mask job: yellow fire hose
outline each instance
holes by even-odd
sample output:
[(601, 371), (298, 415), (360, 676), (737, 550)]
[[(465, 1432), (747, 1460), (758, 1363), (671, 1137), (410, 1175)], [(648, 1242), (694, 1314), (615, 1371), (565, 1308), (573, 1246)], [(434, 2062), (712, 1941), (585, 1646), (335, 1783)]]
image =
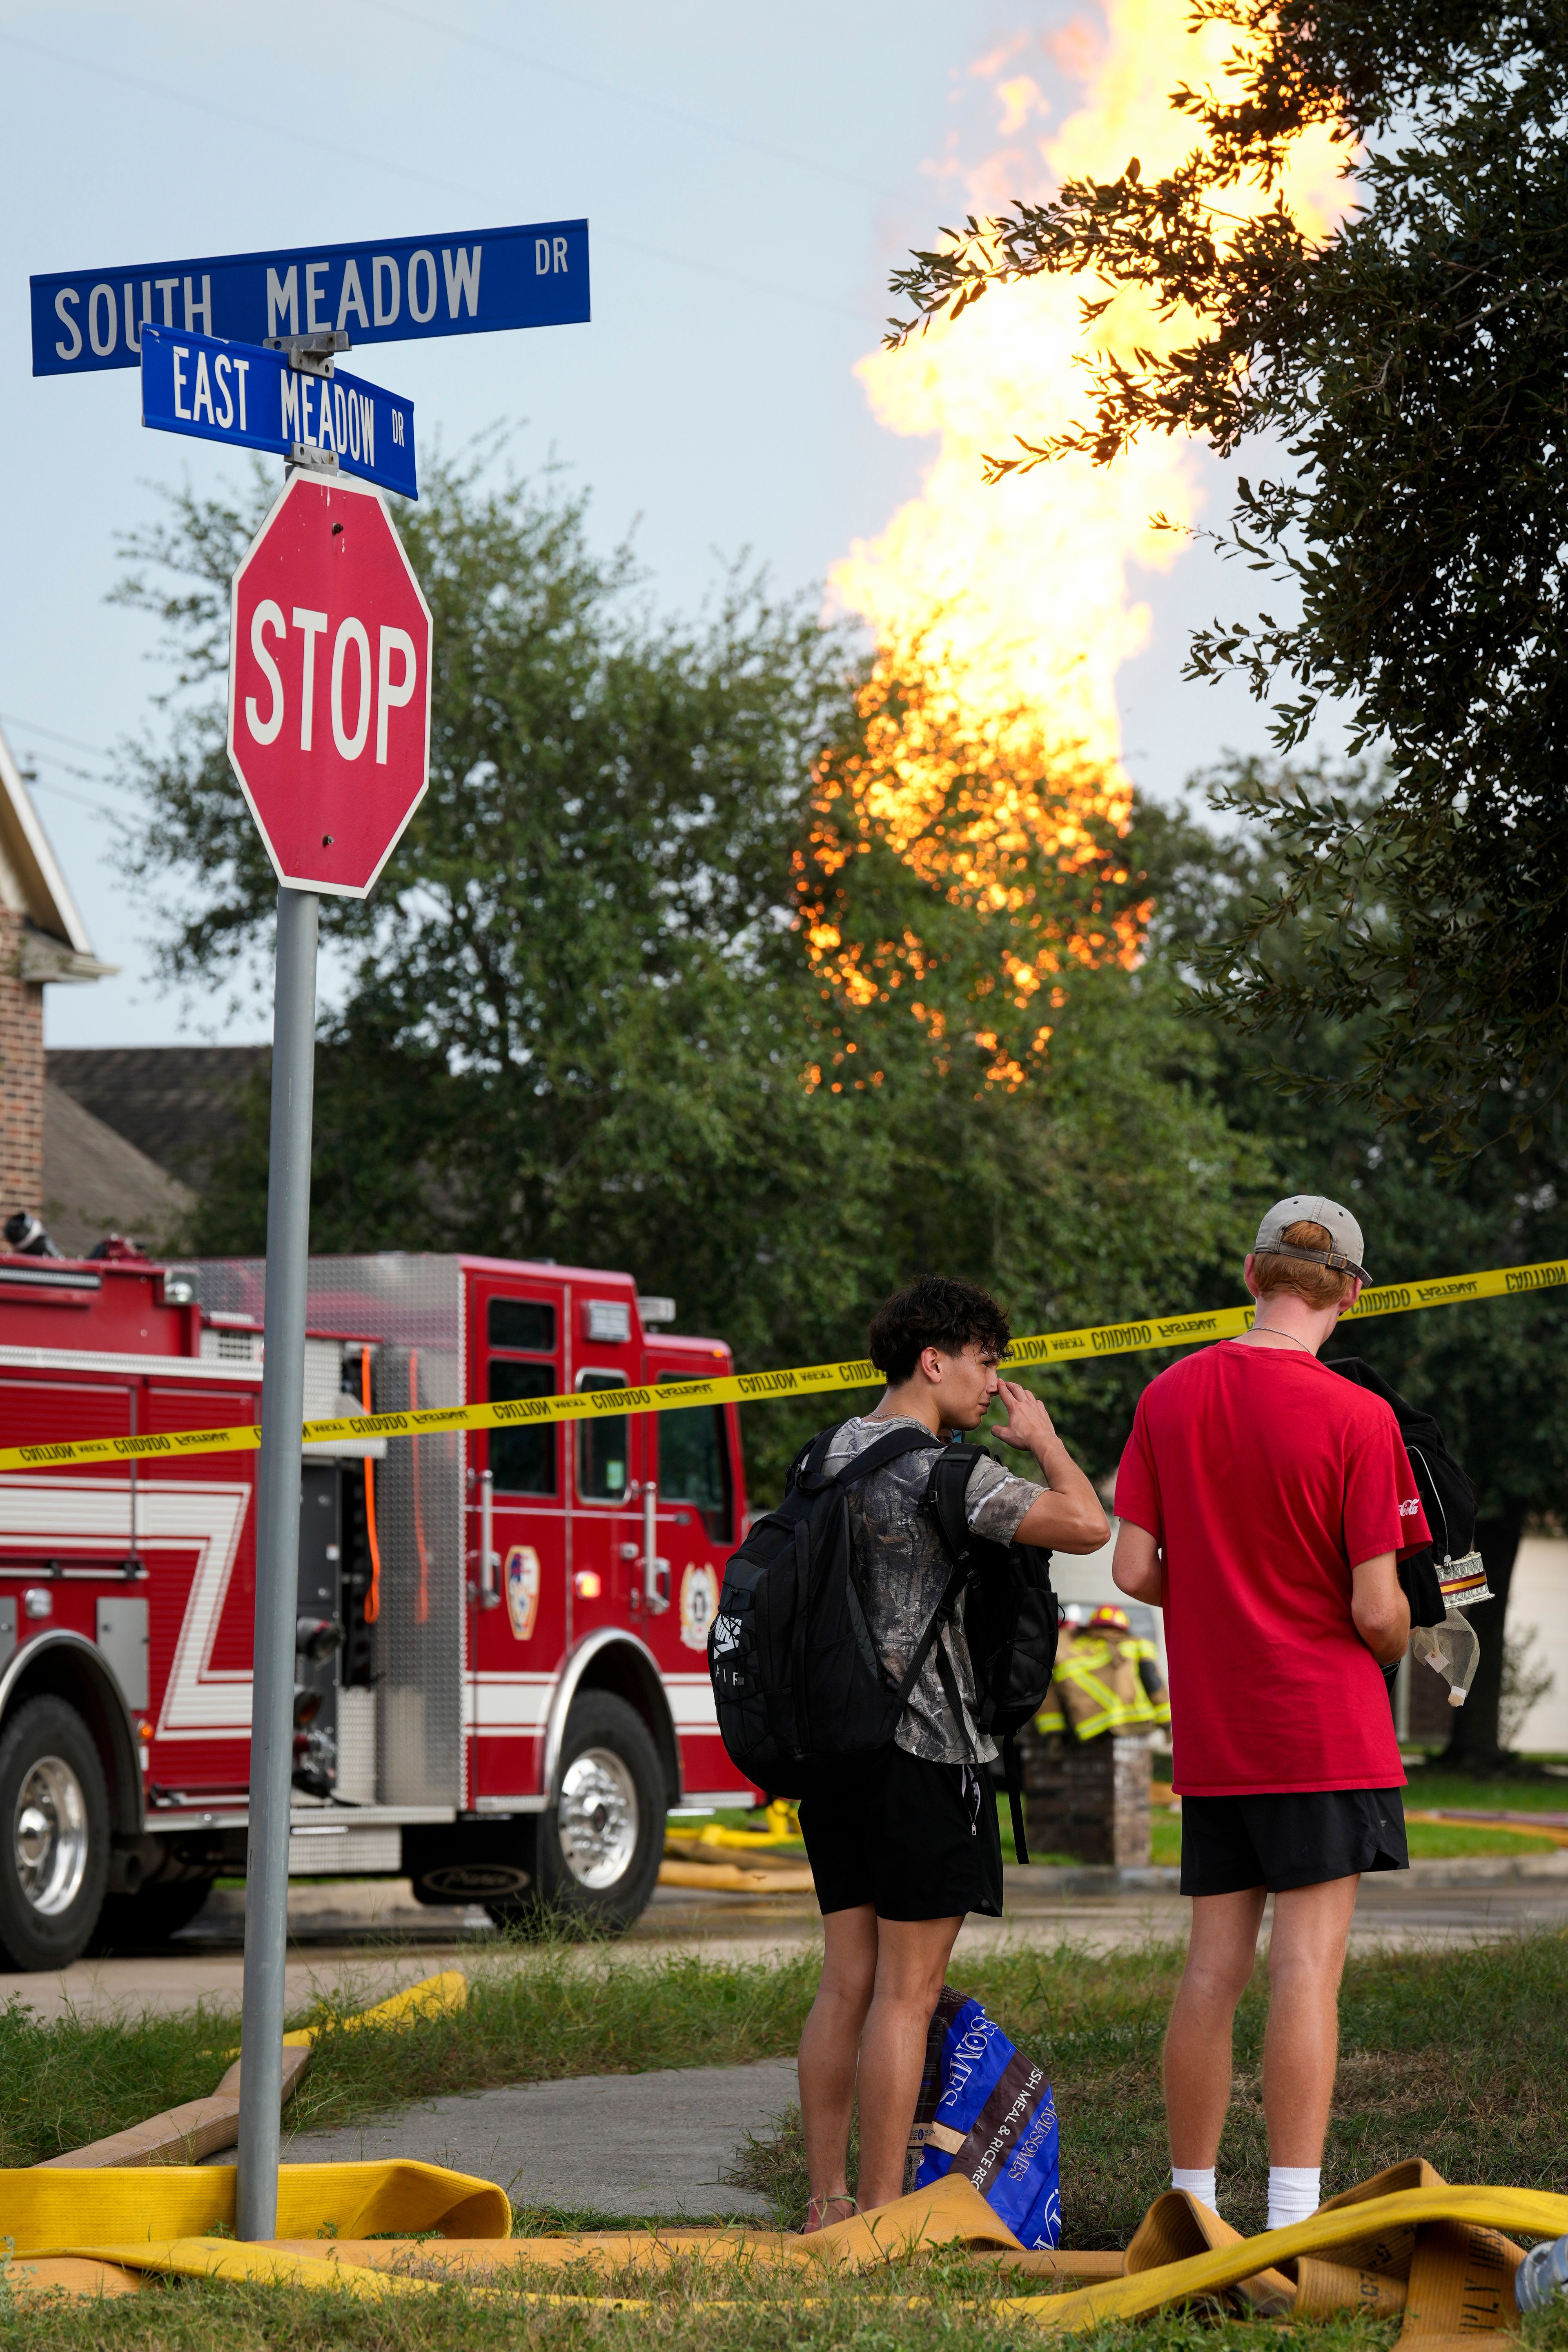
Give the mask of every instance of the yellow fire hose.
[[(743, 2258), (749, 2270), (798, 2279), (808, 2265), (859, 2273), (938, 2247), (962, 2247), (999, 2273), (1079, 2284), (1064, 2294), (1004, 2297), (990, 2307), (1009, 2321), (1053, 2332), (1078, 2333), (1175, 2305), (1232, 2301), (1253, 2311), (1320, 2317), (1342, 2309), (1405, 2318), (1399, 2346), (1420, 2352), (1461, 2342), (1472, 2352), (1500, 2352), (1518, 2326), (1512, 2285), (1522, 2251), (1505, 2232), (1548, 2239), (1568, 2232), (1568, 2197), (1505, 2187), (1452, 2187), (1418, 2160), (1373, 2177), (1301, 2223), (1244, 2240), (1185, 2192), (1166, 2192), (1151, 2209), (1125, 2256), (1026, 2252), (967, 2180), (954, 2178), (807, 2238), (764, 2230), (620, 2233), (510, 2240), (508, 2200), (493, 2185), (432, 2166), (406, 2163), (284, 2167), (279, 2175), (279, 2240), (253, 2246), (212, 2232), (233, 2222), (233, 2170), (0, 2171), (0, 2225), (16, 2247), (6, 2275), (14, 2293), (125, 2294), (160, 2273), (332, 2287), (356, 2296), (428, 2293), (447, 2278), (484, 2291), (508, 2272), (584, 2266), (602, 2274), (637, 2267), (656, 2275), (683, 2253)], [(592, 2294), (530, 2295), (554, 2305), (638, 2308), (637, 2301)]]

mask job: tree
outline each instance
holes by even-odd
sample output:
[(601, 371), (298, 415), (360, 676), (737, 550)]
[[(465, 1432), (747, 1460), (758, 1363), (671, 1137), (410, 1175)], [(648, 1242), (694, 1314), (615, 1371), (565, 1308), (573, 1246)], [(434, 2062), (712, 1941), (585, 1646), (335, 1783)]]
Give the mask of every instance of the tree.
[[(1144, 432), (1194, 434), (1227, 458), (1250, 441), (1286, 448), (1294, 467), (1272, 480), (1238, 479), (1228, 545), (1300, 600), (1296, 619), (1257, 614), (1197, 632), (1188, 675), (1238, 671), (1275, 709), (1276, 742), (1297, 747), (1328, 697), (1350, 709), (1353, 751), (1374, 745), (1388, 761), (1390, 789), (1373, 805), (1276, 799), (1270, 812), (1280, 856), (1272, 894), (1207, 950), (1211, 1001), (1248, 1024), (1301, 1034), (1321, 1014), (1355, 1037), (1355, 1061), (1332, 1080), (1396, 1121), (1415, 1110), (1458, 1150), (1493, 1132), (1500, 1088), (1520, 1140), (1568, 1079), (1568, 989), (1563, 986), (1568, 823), (1561, 781), (1568, 742), (1568, 604), (1562, 553), (1568, 538), (1568, 19), (1560, 9), (1452, 0), (1370, 10), (1358, 0), (1194, 0), (1194, 19), (1237, 29), (1232, 72), (1217, 88), (1172, 94), (1201, 136), (1179, 170), (1146, 182), (1135, 157), (1116, 181), (1069, 180), (1053, 201), (967, 225), (894, 278), (916, 310), (890, 340), (1035, 272), (1085, 273), (1113, 294), (1136, 288), (1164, 324), (1152, 349), (1100, 354), (1090, 367), (1088, 421), (1019, 419), (1020, 454), (991, 460), (994, 475), (1076, 451), (1109, 464)], [(1355, 162), (1355, 207), (1333, 234), (1315, 240), (1294, 219), (1283, 194), (1294, 142), (1325, 126)], [(1282, 929), (1294, 943), (1282, 966), (1268, 943)]]
[[(494, 488), (448, 471), (402, 525), (437, 616), (433, 786), (370, 902), (327, 905), (342, 995), (322, 1025), (311, 1220), (317, 1250), (458, 1246), (627, 1265), (756, 1367), (860, 1354), (869, 1311), (900, 1279), (937, 1265), (997, 1287), (1025, 1329), (1184, 1305), (1195, 1270), (1234, 1261), (1266, 1179), (1259, 1148), (1202, 1096), (1203, 1044), (1178, 1024), (1168, 988), (1131, 971), (1141, 900), (1119, 837), (1080, 826), (1082, 779), (1022, 751), (1000, 774), (993, 730), (968, 729), (936, 680), (862, 663), (814, 619), (738, 582), (703, 628), (656, 623), (629, 600), (625, 567), (593, 556), (579, 506), (543, 488)], [(159, 613), (172, 636), (173, 728), (138, 763), (150, 804), (140, 870), (176, 874), (184, 887), (164, 953), (174, 974), (208, 982), (268, 938), (275, 893), (222, 749), (226, 580), (254, 517), (188, 499), (134, 556), (127, 597)], [(260, 1249), (265, 1221), (266, 1091), (259, 1086), (188, 1238), (212, 1254)], [(1116, 1381), (1053, 1373), (1051, 1392), (1100, 1471), (1113, 1467), (1124, 1432)], [(825, 1408), (816, 1401), (749, 1412), (748, 1450), (763, 1492)], [(930, 761), (911, 803), (904, 757), (917, 722)], [(1029, 809), (1028, 824), (997, 824), (997, 808)]]
[[(1336, 1096), (1332, 1081), (1360, 1048), (1354, 1029), (1330, 1018), (1289, 1043), (1285, 1066), (1277, 1037), (1222, 1033), (1211, 1067), (1211, 1089), (1246, 1132), (1269, 1123), (1289, 1188), (1308, 1181), (1356, 1206), (1375, 1280), (1397, 1283), (1498, 1265), (1560, 1260), (1568, 1255), (1568, 1118), (1556, 1108), (1539, 1119), (1523, 1151), (1506, 1148), (1506, 1106), (1489, 1104), (1483, 1146), (1456, 1169), (1447, 1166), (1415, 1116), (1380, 1120), (1370, 1105)], [(1472, 1612), (1482, 1655), (1468, 1703), (1455, 1717), (1447, 1760), (1487, 1772), (1505, 1762), (1499, 1722), (1508, 1597), (1519, 1542), (1529, 1520), (1556, 1517), (1568, 1485), (1568, 1297), (1551, 1291), (1345, 1324), (1324, 1357), (1358, 1355), (1440, 1420), (1452, 1450), (1476, 1484), (1480, 1514), (1477, 1538), (1495, 1600)], [(1159, 900), (1152, 942), (1154, 958), (1180, 971), (1232, 927), (1236, 907), (1278, 890), (1283, 861), (1268, 815), (1287, 789), (1300, 805), (1317, 805), (1327, 787), (1321, 772), (1286, 779), (1245, 761), (1212, 780), (1220, 807), (1253, 813), (1247, 831), (1219, 838), (1189, 818), (1144, 810), (1134, 843)], [(1337, 796), (1352, 820), (1373, 830), (1379, 782), (1365, 775), (1337, 779)], [(1276, 957), (1302, 953), (1300, 928), (1277, 928)]]

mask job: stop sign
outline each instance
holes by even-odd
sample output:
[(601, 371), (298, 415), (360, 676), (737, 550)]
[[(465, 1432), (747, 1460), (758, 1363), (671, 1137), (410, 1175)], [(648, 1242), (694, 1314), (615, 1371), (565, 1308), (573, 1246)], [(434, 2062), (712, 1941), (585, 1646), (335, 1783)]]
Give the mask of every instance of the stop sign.
[(232, 586), (228, 753), (280, 882), (303, 889), (349, 897), (366, 896), (427, 787), (432, 616), (380, 493), (355, 479), (301, 471), (292, 474), (234, 575)]

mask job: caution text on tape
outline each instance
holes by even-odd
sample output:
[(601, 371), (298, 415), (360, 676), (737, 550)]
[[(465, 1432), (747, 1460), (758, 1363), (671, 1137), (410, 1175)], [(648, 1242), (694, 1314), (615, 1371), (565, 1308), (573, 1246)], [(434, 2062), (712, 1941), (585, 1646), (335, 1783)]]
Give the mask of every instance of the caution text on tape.
[[(409, 1410), (305, 1422), (301, 1442), (312, 1445), (374, 1438), (409, 1437), (746, 1402), (873, 1386), (880, 1377), (868, 1360), (855, 1360), (817, 1366), (756, 1371), (650, 1386), (578, 1391), (553, 1396)], [(1014, 1339), (1002, 1368), (1006, 1372), (1067, 1361), (1191, 1346), (1237, 1336), (1250, 1328), (1254, 1310), (1249, 1305), (1171, 1318), (1156, 1318)], [(259, 1426), (247, 1423), (217, 1428), (43, 1443), (0, 1448), (0, 1472), (139, 1458), (172, 1458), (256, 1450), (261, 1442)], [(1367, 1289), (1342, 1319), (1356, 1320), (1568, 1286), (1568, 1262), (1550, 1262)]]

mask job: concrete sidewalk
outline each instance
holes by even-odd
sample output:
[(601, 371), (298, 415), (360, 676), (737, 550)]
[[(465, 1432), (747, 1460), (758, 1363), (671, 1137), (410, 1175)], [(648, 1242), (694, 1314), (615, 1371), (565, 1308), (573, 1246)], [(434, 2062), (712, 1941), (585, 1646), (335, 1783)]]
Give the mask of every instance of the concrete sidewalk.
[(440, 2098), (353, 2126), (285, 2138), (285, 2163), (353, 2161), (398, 2158), (440, 2164), (499, 2184), (517, 2207), (538, 2206), (633, 2216), (770, 2215), (766, 2200), (722, 2182), (748, 2135), (770, 2136), (784, 2108), (798, 2098), (794, 2060), (774, 2060), (738, 2067), (673, 2070), (521, 2085)]

